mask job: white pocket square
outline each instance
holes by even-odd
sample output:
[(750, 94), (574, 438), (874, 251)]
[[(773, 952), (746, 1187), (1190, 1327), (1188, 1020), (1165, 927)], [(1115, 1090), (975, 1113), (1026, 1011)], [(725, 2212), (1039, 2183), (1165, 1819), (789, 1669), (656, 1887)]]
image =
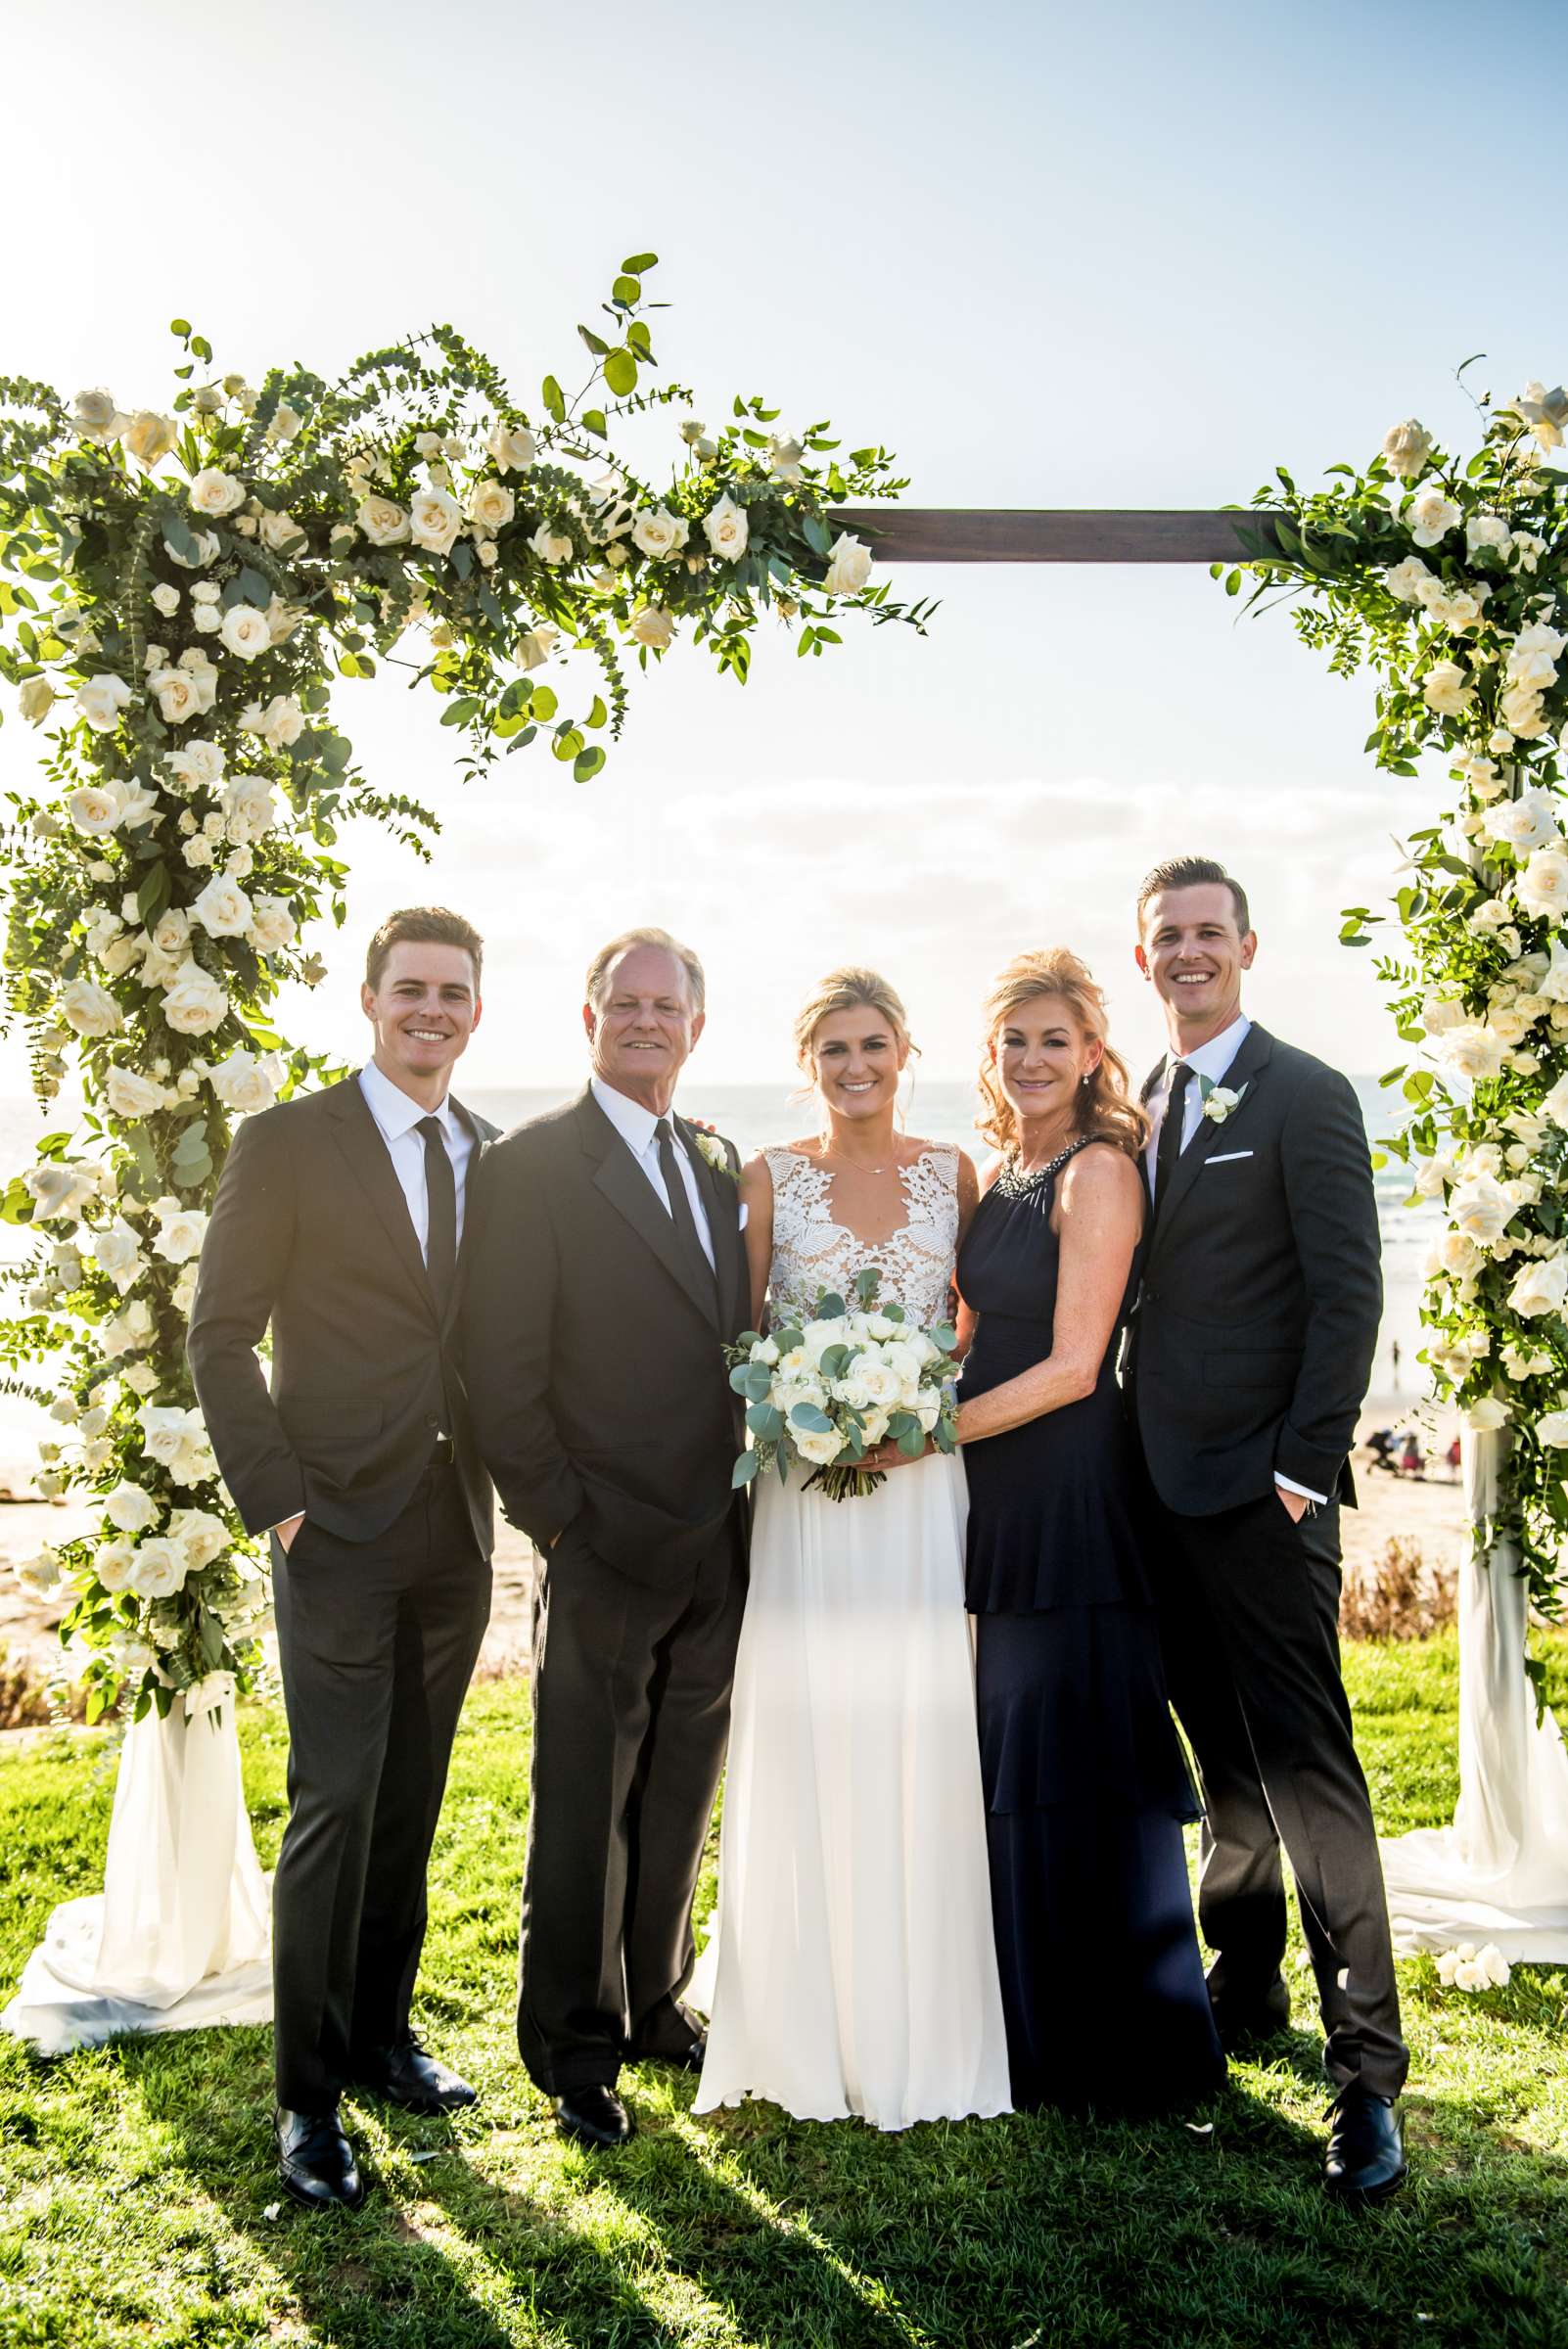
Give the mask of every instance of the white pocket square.
[(1251, 1158), (1255, 1153), (1251, 1149), (1241, 1151), (1215, 1155), (1203, 1162), (1210, 1167)]

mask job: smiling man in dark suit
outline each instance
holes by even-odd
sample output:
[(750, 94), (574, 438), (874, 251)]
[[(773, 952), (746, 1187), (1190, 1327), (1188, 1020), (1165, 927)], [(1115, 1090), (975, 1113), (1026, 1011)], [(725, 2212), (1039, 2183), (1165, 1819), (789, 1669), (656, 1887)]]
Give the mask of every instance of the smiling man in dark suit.
[(1289, 1854), (1326, 2034), (1325, 2062), (1336, 2093), (1325, 2183), (1345, 2198), (1377, 2200), (1403, 2183), (1405, 2165), (1396, 2101), (1407, 2070), (1376, 1836), (1340, 1673), (1337, 1627), (1340, 1581), (1339, 1504), (1356, 1500), (1348, 1463), (1382, 1313), (1379, 1235), (1367, 1142), (1353, 1086), (1342, 1075), (1251, 1023), (1241, 1009), (1242, 978), (1257, 950), (1244, 893), (1217, 862), (1187, 856), (1154, 869), (1139, 891), (1137, 963), (1163, 1002), (1171, 1049), (1144, 1088), (1152, 1128), (1145, 1165), (1152, 1205), (1127, 1378), (1150, 1486), (1153, 1569), (1172, 1694), (1199, 1765), (1206, 1804), (1199, 1920), (1216, 1957), (1208, 1981), (1222, 2039), (1232, 2050), (1268, 2038), (1290, 2019), (1281, 1966), (1287, 1930), (1279, 1845)]
[(616, 2090), (623, 2061), (656, 2060), (697, 2069), (705, 2046), (699, 2023), (679, 2002), (693, 1962), (690, 1906), (723, 1754), (745, 1586), (747, 1517), (730, 1480), (741, 1438), (721, 1347), (744, 1328), (749, 1302), (735, 1154), (672, 1114), (677, 1077), (704, 1027), (704, 980), (697, 957), (660, 930), (636, 930), (610, 943), (589, 966), (584, 1013), (593, 1076), (579, 1097), (509, 1134), (486, 1157), (475, 1194), (475, 1248), (465, 1311), (465, 1348), (479, 1442), (508, 1518), (529, 1534), (544, 1559), (535, 1616), (531, 1794), (523, 1909), (518, 2035), (523, 2060), (572, 2137), (608, 2147), (630, 2136), (631, 2121)]
[[(361, 1005), (375, 1032), (374, 1057), (353, 1079), (249, 1118), (234, 1134), (204, 1247), (188, 1343), (194, 1381), (223, 1476), (249, 1531), (271, 1534), (279, 1651), (290, 1735), (288, 1822), (273, 1887), (276, 2123), (282, 2181), (306, 2205), (358, 2204), (364, 2188), (338, 2112), (341, 2091), (357, 2086), (413, 2111), (444, 2111), (474, 2101), (474, 2091), (422, 2048), (410, 2027), (410, 2002), (426, 1925), (426, 1876), (457, 1719), (489, 1613), (492, 1497), (474, 1444), (453, 1340), (465, 1258), (465, 1199), (477, 1159), (495, 1130), (451, 1098), (448, 1079), (480, 1018), (481, 938), (462, 918), (428, 906), (392, 914), (371, 941)], [(271, 1326), (271, 1393), (254, 1349)]]

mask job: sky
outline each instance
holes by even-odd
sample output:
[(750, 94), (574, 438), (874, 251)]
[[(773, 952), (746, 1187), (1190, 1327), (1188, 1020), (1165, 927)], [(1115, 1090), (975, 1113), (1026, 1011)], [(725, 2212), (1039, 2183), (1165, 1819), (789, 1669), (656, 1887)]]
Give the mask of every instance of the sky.
[[(787, 12), (695, 0), (673, 13), (604, 0), (590, 12), (454, 0), (436, 13), (395, 0), (278, 0), (265, 12), (76, 0), (69, 11), (7, 9), (8, 170), (18, 203), (0, 331), (0, 372), (112, 389), (122, 408), (168, 403), (172, 315), (194, 319), (225, 370), (298, 359), (329, 377), (365, 350), (440, 317), (491, 353), (528, 406), (546, 371), (574, 381), (576, 336), (625, 254), (656, 250), (657, 353), (711, 420), (740, 392), (898, 451), (916, 505), (1202, 507), (1246, 500), (1281, 461), (1305, 484), (1412, 413), (1452, 443), (1475, 429), (1456, 364), (1500, 396), (1568, 369), (1561, 243), (1537, 208), (1568, 92), (1558, 18), (1538, 0), (1329, 7), (1128, 0), (1119, 9), (804, 0)], [(709, 971), (710, 1023), (686, 1083), (783, 1081), (794, 1003), (834, 963), (872, 962), (903, 992), (929, 1076), (967, 1075), (989, 976), (1023, 946), (1069, 944), (1108, 989), (1114, 1037), (1139, 1067), (1161, 1048), (1157, 1006), (1131, 964), (1132, 899), (1143, 869), (1173, 852), (1219, 854), (1248, 885), (1261, 943), (1249, 1007), (1282, 1034), (1357, 1073), (1398, 1057), (1369, 958), (1337, 945), (1338, 910), (1397, 887), (1398, 835), (1445, 805), (1442, 773), (1391, 781), (1362, 757), (1373, 683), (1330, 678), (1283, 615), (1243, 622), (1201, 567), (897, 567), (895, 592), (943, 599), (928, 635), (850, 625), (842, 651), (806, 663), (769, 621), (743, 691), (687, 644), (634, 685), (628, 727), (601, 777), (579, 788), (541, 750), (463, 787), (436, 701), (391, 678), (338, 687), (335, 712), (377, 783), (436, 803), (445, 827), (429, 869), (367, 829), (347, 840), (354, 902), (318, 992), (290, 991), (284, 1025), (315, 1048), (361, 1052), (356, 973), (375, 921), (392, 905), (438, 898), (464, 909), (486, 936), (485, 1015), (463, 1073), (472, 1087), (570, 1084), (581, 1072), (581, 972), (601, 940), (630, 923), (660, 922), (696, 945)], [(26, 787), (32, 741), (11, 711), (0, 733), (0, 789)], [(25, 1087), (16, 1044), (0, 1048), (0, 1092)], [(1482, 49), (1495, 78), (1477, 114)]]

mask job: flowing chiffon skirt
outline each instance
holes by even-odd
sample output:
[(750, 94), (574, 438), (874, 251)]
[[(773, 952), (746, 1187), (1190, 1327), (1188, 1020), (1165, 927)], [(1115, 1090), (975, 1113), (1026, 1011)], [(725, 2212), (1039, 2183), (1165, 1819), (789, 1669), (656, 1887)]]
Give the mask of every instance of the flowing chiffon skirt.
[(1010, 2109), (1006, 2043), (994, 1950), (971, 1646), (963, 1600), (964, 1477), (958, 1460), (936, 1455), (894, 1471), (874, 1495), (842, 1502), (771, 1480), (759, 1495), (748, 1602), (737, 1664), (719, 1862), (718, 1919), (689, 1998), (712, 2010), (709, 2045), (695, 2108), (701, 2112), (761, 2096), (800, 2118), (830, 2120), (857, 2114), (882, 2130)]

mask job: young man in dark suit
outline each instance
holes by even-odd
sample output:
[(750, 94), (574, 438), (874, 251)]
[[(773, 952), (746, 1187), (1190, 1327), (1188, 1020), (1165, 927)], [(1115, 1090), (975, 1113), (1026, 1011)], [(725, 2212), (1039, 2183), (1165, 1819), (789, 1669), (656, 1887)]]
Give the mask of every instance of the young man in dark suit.
[(679, 2001), (694, 1959), (690, 1907), (723, 1753), (745, 1586), (747, 1518), (730, 1479), (742, 1438), (721, 1347), (745, 1327), (749, 1302), (735, 1154), (671, 1114), (677, 1076), (704, 1026), (704, 985), (698, 958), (661, 931), (634, 931), (611, 943), (589, 967), (584, 1014), (593, 1077), (576, 1100), (510, 1133), (486, 1156), (475, 1194), (475, 1249), (465, 1310), (465, 1345), (479, 1442), (508, 1518), (529, 1534), (544, 1559), (535, 1616), (531, 1794), (523, 1910), (518, 2032), (521, 2056), (568, 2134), (593, 2146), (615, 2146), (632, 2128), (616, 2087), (623, 2061), (656, 2060), (698, 2069), (705, 2045), (700, 2025)]
[[(465, 1200), (479, 1156), (495, 1131), (450, 1096), (449, 1076), (480, 1019), (481, 939), (466, 921), (440, 907), (394, 913), (371, 941), (361, 1002), (375, 1034), (374, 1057), (353, 1079), (249, 1118), (235, 1131), (204, 1247), (188, 1343), (194, 1381), (223, 1476), (249, 1531), (270, 1532), (279, 1651), (290, 1735), (290, 1814), (273, 1887), (276, 2126), (282, 2180), (293, 2196), (313, 2207), (361, 2202), (364, 2187), (338, 2114), (341, 2091), (357, 2087), (414, 2111), (444, 2111), (474, 2101), (474, 2091), (421, 2047), (410, 2026), (410, 2002), (426, 1925), (426, 1876), (457, 1719), (489, 1613), (492, 1498), (475, 1446), (453, 1337), (465, 1262)], [(254, 1350), (271, 1326), (271, 1393)]]
[(1325, 2183), (1344, 2197), (1370, 2201), (1397, 2189), (1406, 2172), (1396, 2101), (1407, 2071), (1375, 1828), (1340, 1674), (1337, 1626), (1340, 1580), (1339, 1505), (1356, 1501), (1348, 1460), (1374, 1353), (1381, 1312), (1380, 1244), (1367, 1143), (1354, 1088), (1342, 1075), (1251, 1023), (1241, 1009), (1241, 981), (1257, 950), (1243, 891), (1216, 862), (1183, 857), (1154, 869), (1139, 891), (1137, 963), (1163, 1002), (1171, 1048), (1144, 1090), (1153, 1128), (1145, 1162), (1151, 1207), (1127, 1379), (1151, 1491), (1152, 1556), (1172, 1695), (1198, 1761), (1206, 1803), (1199, 1921), (1217, 1955), (1208, 1979), (1222, 2041), (1233, 2050), (1281, 2030), (1291, 2009), (1280, 1968), (1287, 1934), (1280, 1844), (1290, 1859), (1327, 2039), (1325, 2060), (1336, 2093)]

